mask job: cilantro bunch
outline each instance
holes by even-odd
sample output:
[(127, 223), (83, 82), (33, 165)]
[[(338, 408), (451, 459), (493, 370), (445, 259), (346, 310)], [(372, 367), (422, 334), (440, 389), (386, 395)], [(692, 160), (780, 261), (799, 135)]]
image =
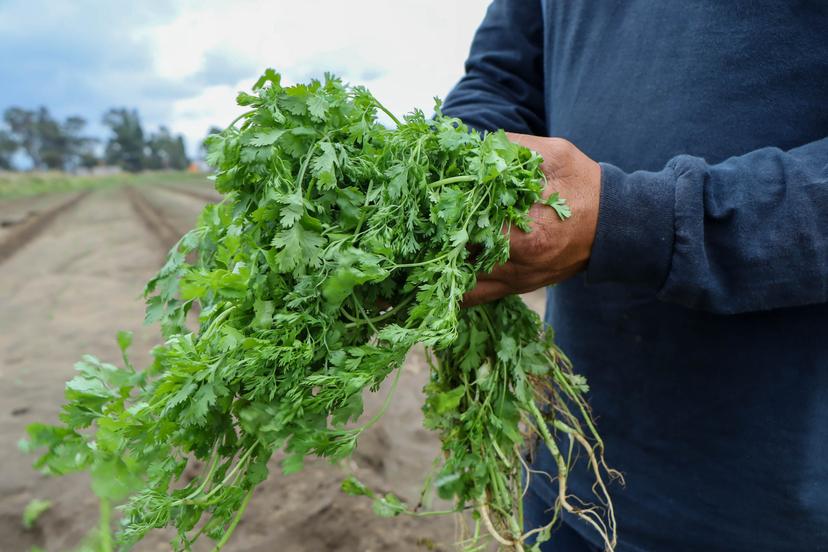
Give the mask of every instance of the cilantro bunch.
[[(443, 452), (416, 508), (390, 494), (379, 495), (353, 478), (345, 479), (343, 491), (372, 498), (379, 515), (426, 515), (431, 493), (454, 502), (453, 512), (470, 511), (475, 528), (461, 544), (473, 550), (491, 537), (503, 546), (528, 549), (527, 538), (549, 539), (551, 525), (524, 535), (521, 501), (530, 473), (523, 458), (539, 438), (557, 460), (558, 510), (574, 512), (604, 535), (608, 549), (614, 545), (614, 517), (604, 481), (615, 474), (603, 464), (602, 447), (583, 396), (587, 388), (535, 314), (516, 297), (461, 310), (463, 294), (474, 286), (476, 275), (508, 260), (510, 229), (530, 230), (529, 207), (541, 201), (545, 182), (537, 153), (510, 142), (502, 131), (480, 135), (438, 109), (433, 119), (416, 110), (399, 121), (364, 88), (347, 86), (336, 78), (285, 87), (270, 69), (238, 103), (250, 109), (206, 144), (223, 202), (205, 207), (197, 225), (172, 249), (164, 266), (146, 287), (148, 321), (160, 321), (165, 339), (147, 370), (136, 371), (127, 358), (128, 335), (119, 335), (124, 365), (119, 368), (87, 356), (67, 388), (61, 426), (32, 425), (30, 448), (47, 448), (37, 465), (57, 474), (89, 469), (99, 496), (124, 503), (119, 540), (129, 546), (154, 528), (176, 527), (176, 549), (188, 549), (201, 534), (214, 539), (218, 551), (231, 536), (256, 486), (268, 476), (268, 462), (276, 451), (284, 451), (283, 472), (301, 471), (304, 458), (313, 455), (341, 461), (353, 452), (360, 437), (391, 405), (405, 355), (417, 343), (426, 346), (432, 375), (425, 389), (425, 425), (440, 434)], [(594, 471), (599, 508), (568, 496), (567, 473), (579, 453)], [(394, 382), (379, 414), (362, 420), (364, 390), (377, 391), (388, 377)], [(204, 463), (200, 476), (186, 484), (180, 476), (195, 458)], [(555, 195), (546, 202), (564, 219), (569, 208)], [(198, 307), (198, 330), (189, 330), (185, 321)], [(396, 123), (391, 129), (377, 121), (382, 111)]]

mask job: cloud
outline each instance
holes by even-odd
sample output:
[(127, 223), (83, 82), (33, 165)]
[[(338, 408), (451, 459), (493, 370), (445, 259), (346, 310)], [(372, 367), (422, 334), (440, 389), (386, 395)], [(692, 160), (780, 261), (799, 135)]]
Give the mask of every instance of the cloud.
[[(173, 117), (175, 128), (188, 128), (193, 135), (203, 135), (211, 124), (225, 125), (242, 111), (232, 106), (237, 90), (247, 90), (264, 68), (273, 67), (283, 74), (283, 81), (289, 83), (318, 78), (328, 71), (338, 74), (351, 83), (367, 85), (393, 112), (404, 113), (416, 107), (431, 110), (434, 95), (444, 96), (463, 73), (463, 65), (474, 32), (490, 0), (351, 0), (347, 2), (326, 0), (284, 1), (238, 0), (232, 3), (208, 0), (186, 5), (179, 18), (153, 30), (156, 48), (165, 49), (176, 42), (197, 43), (203, 51), (233, 51), (232, 59), (257, 68), (233, 84), (208, 87), (199, 95), (176, 102)], [(185, 56), (164, 62), (168, 72), (197, 74), (199, 55), (192, 51)]]
[(41, 0), (0, 0), (0, 109), (10, 105), (29, 107), (45, 104), (60, 117), (78, 113), (96, 124), (93, 128), (102, 133), (99, 122), (102, 113), (111, 106), (137, 107), (149, 131), (165, 123), (175, 132), (184, 132), (192, 153), (211, 125), (225, 126), (240, 110), (233, 105), (237, 91), (249, 88), (264, 68), (272, 66), (283, 74), (285, 82), (301, 82), (330, 70), (355, 84), (365, 84), (391, 109), (399, 114), (416, 107), (431, 109), (433, 94), (444, 96), (460, 75), (471, 38), (489, 0), (306, 0), (299, 2), (292, 0), (146, 0), (132, 3), (86, 0), (69, 2)]
[(140, 106), (145, 116), (159, 120), (170, 113), (163, 95), (154, 95), (160, 90), (171, 85), (155, 76), (148, 41), (141, 36), (141, 30), (158, 24), (177, 15), (164, 1), (125, 5), (119, 3), (80, 1), (73, 2), (21, 1), (0, 2), (0, 73), (3, 83), (0, 87), (0, 108), (15, 105), (31, 108), (44, 104), (60, 117), (81, 114), (100, 132), (100, 117), (108, 107), (119, 105)]
[(204, 86), (225, 85), (231, 85), (257, 72), (256, 63), (236, 56), (231, 52), (215, 49), (205, 52), (201, 69), (195, 74), (195, 80)]

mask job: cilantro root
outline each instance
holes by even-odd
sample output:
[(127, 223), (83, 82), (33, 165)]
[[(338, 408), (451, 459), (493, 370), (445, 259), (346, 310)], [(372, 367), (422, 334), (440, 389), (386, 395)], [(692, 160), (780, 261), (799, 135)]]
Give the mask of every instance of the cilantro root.
[[(176, 527), (175, 549), (186, 550), (202, 535), (214, 540), (218, 551), (230, 539), (257, 485), (268, 477), (268, 462), (276, 451), (284, 451), (283, 472), (298, 472), (309, 455), (338, 461), (351, 455), (361, 434), (389, 409), (406, 354), (415, 344), (425, 345), (430, 369), (423, 408), (426, 427), (439, 433), (443, 451), (416, 507), (409, 507), (393, 494), (378, 494), (350, 476), (343, 483), (343, 491), (372, 499), (375, 512), (381, 516), (469, 513), (474, 526), (459, 544), (476, 551), (490, 539), (517, 550), (533, 550), (550, 537), (552, 525), (524, 533), (522, 499), (531, 477), (551, 477), (557, 482), (556, 521), (563, 510), (580, 517), (603, 537), (607, 550), (615, 547), (615, 519), (606, 481), (620, 476), (605, 465), (602, 444), (585, 399), (586, 387), (539, 318), (517, 296), (461, 311), (462, 295), (474, 286), (476, 275), (509, 259), (508, 229), (529, 230), (528, 210), (542, 202), (565, 220), (570, 209), (557, 194), (542, 201), (544, 181), (538, 154), (510, 142), (502, 131), (479, 135), (438, 110), (433, 119), (416, 110), (399, 121), (364, 88), (347, 86), (335, 77), (284, 88), (278, 74), (268, 69), (249, 94), (241, 92), (237, 103), (249, 109), (224, 131), (208, 138), (208, 162), (216, 168), (215, 185), (225, 200), (205, 208), (197, 224), (169, 253), (166, 263), (146, 287), (148, 321), (160, 321), (165, 342), (153, 350), (154, 363), (140, 372), (129, 361), (130, 334), (118, 334), (124, 366), (120, 368), (88, 356), (76, 365), (79, 374), (68, 383), (60, 426), (31, 425), (29, 448), (46, 449), (35, 465), (55, 475), (86, 470), (101, 500), (122, 505), (118, 544), (129, 547), (155, 528)], [(585, 461), (595, 480), (592, 498), (571, 496), (566, 481), (578, 457)], [(364, 390), (375, 390), (395, 372), (393, 386), (379, 413), (359, 426)], [(540, 442), (549, 448), (556, 462), (556, 474), (532, 472), (525, 457)], [(428, 510), (433, 493), (454, 503), (450, 512)], [(189, 482), (181, 480), (185, 468), (198, 459), (202, 474)], [(199, 306), (198, 330), (189, 330), (184, 321)], [(397, 124), (388, 129), (376, 121), (380, 110)]]

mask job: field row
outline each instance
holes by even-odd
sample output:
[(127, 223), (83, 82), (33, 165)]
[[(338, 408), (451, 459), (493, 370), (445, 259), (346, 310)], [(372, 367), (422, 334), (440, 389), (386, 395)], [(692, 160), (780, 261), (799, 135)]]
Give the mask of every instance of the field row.
[[(54, 195), (40, 198), (11, 201), (0, 210), (0, 264), (4, 263), (18, 251), (40, 235), (61, 216), (68, 212), (89, 196), (93, 190), (87, 189), (78, 192)], [(156, 203), (149, 201), (146, 196), (148, 191), (132, 186), (125, 186), (123, 190), (135, 214), (141, 219), (149, 233), (155, 236), (165, 251), (170, 248), (187, 228), (181, 227), (177, 228), (172, 225)], [(219, 196), (213, 192), (168, 185), (153, 187), (151, 193), (159, 191), (175, 194), (201, 203), (219, 201)]]

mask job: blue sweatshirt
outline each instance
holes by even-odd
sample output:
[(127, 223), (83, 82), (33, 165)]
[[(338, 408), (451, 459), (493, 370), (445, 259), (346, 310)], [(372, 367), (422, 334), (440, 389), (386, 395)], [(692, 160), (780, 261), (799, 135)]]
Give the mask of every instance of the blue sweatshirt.
[[(555, 328), (558, 342), (591, 384), (590, 398), (610, 463), (626, 475), (627, 486), (613, 485), (621, 551), (828, 551), (828, 3), (816, 0), (777, 2), (761, 0), (650, 0), (602, 1), (494, 0), (474, 39), (464, 76), (447, 98), (443, 110), (478, 128), (565, 137), (603, 166), (598, 229), (587, 271), (549, 291), (546, 320)], [(577, 470), (570, 483), (576, 494), (590, 495), (590, 474)], [(532, 485), (552, 503), (555, 490), (544, 478), (535, 477)], [(596, 544), (600, 541), (581, 523), (567, 517), (567, 523)], [(544, 450), (535, 461), (537, 468), (555, 471)]]

